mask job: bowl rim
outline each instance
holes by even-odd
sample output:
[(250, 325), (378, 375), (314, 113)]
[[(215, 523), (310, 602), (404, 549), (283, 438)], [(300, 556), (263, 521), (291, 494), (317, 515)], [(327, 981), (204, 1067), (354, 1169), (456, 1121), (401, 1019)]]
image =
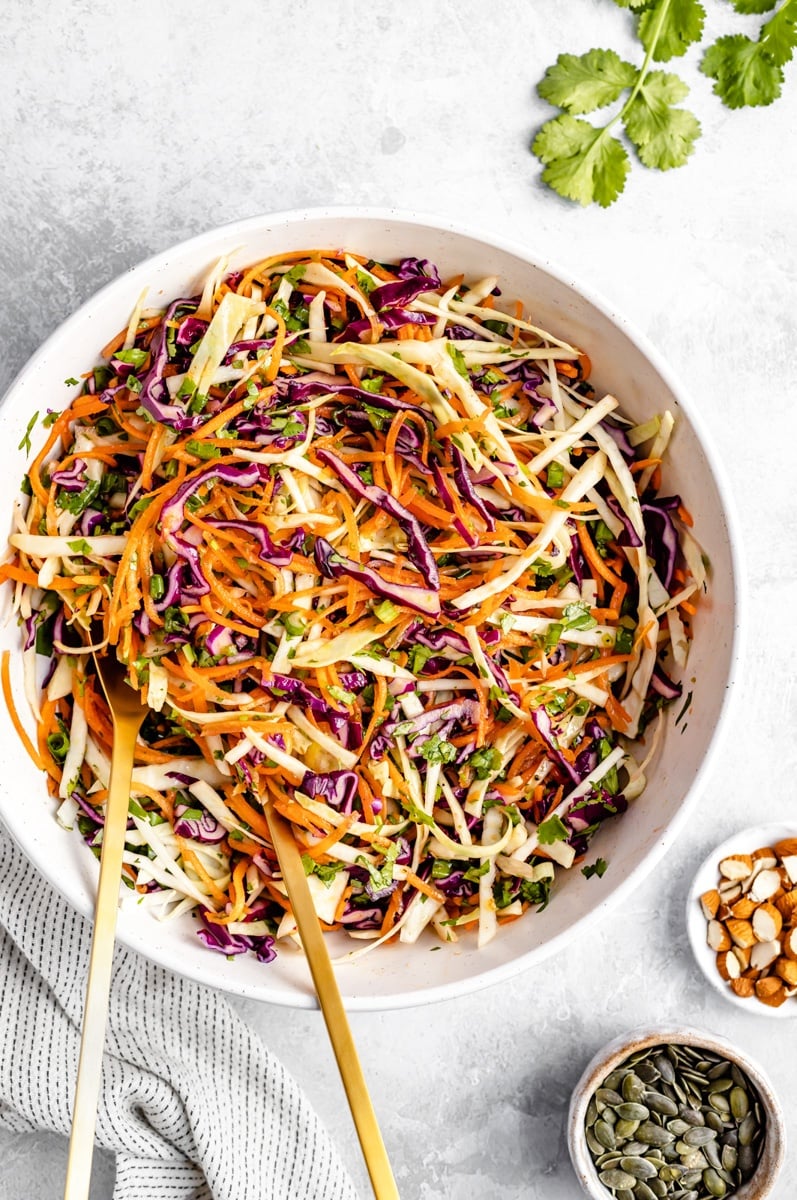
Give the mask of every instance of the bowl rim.
[[(712, 766), (736, 696), (746, 622), (744, 574), (739, 520), (727, 472), (699, 413), (696, 403), (649, 339), (588, 284), (576, 282), (573, 273), (530, 251), (525, 245), (482, 228), (417, 210), (350, 205), (329, 205), (262, 213), (228, 222), (172, 244), (126, 269), (91, 295), (51, 333), (16, 374), (0, 401), (0, 406), (56, 345), (130, 275), (140, 279), (173, 256), (189, 254), (197, 260), (217, 242), (234, 236), (244, 243), (249, 235), (269, 226), (293, 227), (318, 220), (362, 221), (370, 224), (395, 223), (444, 232), (497, 249), (546, 274), (589, 303), (628, 338), (644, 356), (675, 397), (688, 418), (707, 461), (717, 490), (728, 534), (728, 550), (732, 568), (733, 627), (730, 632), (727, 677), (717, 719), (692, 782), (678, 810), (662, 830), (646, 856), (602, 899), (564, 930), (508, 962), (487, 968), (467, 984), (457, 980), (407, 993), (347, 996), (345, 1002), (348, 1011), (383, 1011), (410, 1008), (470, 994), (507, 981), (550, 957), (576, 936), (582, 935), (631, 893), (654, 870), (687, 823)], [(163, 966), (196, 981), (235, 994), (293, 1008), (317, 1008), (314, 990), (289, 996), (271, 993), (267, 983), (256, 988), (233, 980), (220, 983), (192, 961), (178, 963), (130, 937), (120, 927), (118, 940)], [(90, 905), (78, 903), (64, 889), (64, 881), (55, 864), (38, 864), (25, 828), (8, 829), (17, 844), (56, 890), (89, 921), (92, 916)]]
[(716, 969), (715, 954), (706, 944), (706, 920), (699, 906), (699, 895), (716, 885), (719, 860), (730, 854), (747, 852), (747, 848), (763, 847), (788, 836), (797, 837), (797, 824), (783, 821), (758, 824), (740, 829), (712, 849), (703, 860), (695, 873), (687, 895), (685, 914), (686, 929), (695, 961), (707, 980), (724, 999), (749, 1016), (792, 1021), (797, 1015), (797, 996), (775, 1008), (764, 1004), (754, 998), (744, 999), (735, 994)]
[(758, 1091), (766, 1113), (767, 1131), (761, 1157), (754, 1174), (733, 1196), (733, 1200), (762, 1200), (771, 1193), (785, 1160), (787, 1133), (783, 1110), (767, 1074), (756, 1060), (723, 1037), (695, 1027), (672, 1023), (659, 1025), (644, 1025), (619, 1035), (600, 1048), (588, 1063), (572, 1092), (567, 1119), (567, 1143), (575, 1174), (584, 1192), (594, 1200), (611, 1200), (611, 1194), (600, 1182), (584, 1134), (586, 1112), (591, 1096), (606, 1076), (635, 1051), (657, 1044), (678, 1043), (703, 1047), (721, 1054), (736, 1064), (750, 1079)]

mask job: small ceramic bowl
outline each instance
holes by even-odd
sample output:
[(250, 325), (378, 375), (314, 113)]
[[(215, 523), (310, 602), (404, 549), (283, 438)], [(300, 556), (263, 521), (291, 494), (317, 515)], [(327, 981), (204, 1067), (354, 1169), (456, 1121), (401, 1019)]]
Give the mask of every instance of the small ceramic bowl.
[(700, 1047), (720, 1055), (736, 1065), (757, 1089), (766, 1118), (766, 1134), (762, 1152), (754, 1174), (738, 1191), (728, 1195), (728, 1200), (762, 1200), (771, 1193), (784, 1161), (786, 1144), (785, 1122), (781, 1107), (766, 1076), (758, 1065), (745, 1054), (721, 1038), (707, 1032), (684, 1026), (643, 1027), (621, 1035), (602, 1048), (591, 1060), (574, 1089), (569, 1110), (567, 1134), (569, 1150), (574, 1169), (585, 1193), (594, 1200), (611, 1200), (613, 1194), (600, 1181), (585, 1137), (585, 1119), (590, 1099), (607, 1075), (633, 1054), (650, 1046), (672, 1044)]
[(768, 847), (786, 838), (797, 837), (797, 826), (779, 823), (751, 826), (738, 832), (713, 849), (697, 871), (687, 898), (686, 923), (689, 938), (695, 958), (707, 980), (726, 1000), (750, 1014), (778, 1019), (797, 1018), (797, 996), (791, 997), (778, 1007), (770, 1007), (754, 997), (744, 998), (737, 996), (718, 971), (716, 952), (707, 944), (707, 921), (700, 904), (700, 896), (717, 886), (719, 875), (719, 861), (734, 854), (749, 854), (761, 847)]

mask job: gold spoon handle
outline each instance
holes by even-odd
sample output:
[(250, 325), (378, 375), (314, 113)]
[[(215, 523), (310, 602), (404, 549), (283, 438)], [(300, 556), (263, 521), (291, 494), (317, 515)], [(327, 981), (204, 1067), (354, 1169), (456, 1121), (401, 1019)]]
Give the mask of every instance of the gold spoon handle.
[(376, 1200), (400, 1200), (398, 1191), (362, 1070), (334, 972), (308, 886), (299, 851), (289, 829), (268, 800), (265, 808), (274, 846), (308, 963), (349, 1104)]
[(113, 747), (101, 853), (99, 879), (83, 1020), (81, 1044), (64, 1195), (64, 1200), (88, 1200), (109, 996), (121, 875), (136, 738), (144, 713), (115, 717)]

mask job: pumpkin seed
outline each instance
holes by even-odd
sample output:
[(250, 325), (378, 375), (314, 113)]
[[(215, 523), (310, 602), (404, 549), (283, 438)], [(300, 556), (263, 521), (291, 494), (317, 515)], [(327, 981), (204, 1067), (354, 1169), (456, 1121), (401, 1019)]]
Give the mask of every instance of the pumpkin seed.
[(647, 1084), (651, 1084), (657, 1082), (662, 1073), (651, 1063), (647, 1062), (639, 1062), (635, 1067), (635, 1073), (640, 1080)]
[(644, 1181), (640, 1180), (636, 1184), (633, 1191), (634, 1200), (656, 1200), (657, 1193), (653, 1191), (651, 1187)]
[(685, 1105), (679, 1106), (679, 1116), (690, 1125), (695, 1126), (701, 1126), (705, 1124), (705, 1119), (702, 1113), (698, 1110)]
[(703, 1148), (703, 1152), (709, 1166), (713, 1167), (719, 1171), (722, 1167), (720, 1148), (715, 1140), (707, 1143)]
[(647, 1180), (657, 1175), (657, 1169), (648, 1159), (640, 1156), (626, 1156), (621, 1159), (619, 1164), (622, 1170), (633, 1176), (638, 1180)]
[(625, 1155), (632, 1156), (644, 1154), (649, 1148), (647, 1144), (634, 1139), (625, 1143), (622, 1149)]
[(738, 1129), (739, 1144), (743, 1147), (751, 1145), (756, 1129), (756, 1122), (753, 1114), (749, 1113), (741, 1122)]
[(603, 1152), (604, 1148), (594, 1135), (592, 1129), (587, 1129), (585, 1135), (587, 1143), (591, 1153), (595, 1158)]
[(635, 1121), (646, 1121), (650, 1115), (650, 1109), (641, 1103), (623, 1101), (614, 1107), (618, 1117), (624, 1120)]
[(634, 1192), (629, 1189), (621, 1189), (615, 1193), (615, 1200), (635, 1200)]
[(723, 1168), (728, 1171), (734, 1171), (737, 1165), (738, 1157), (736, 1149), (729, 1145), (722, 1146), (721, 1159), (721, 1163)]
[(708, 1108), (705, 1112), (704, 1116), (706, 1125), (717, 1133), (721, 1133), (725, 1128), (725, 1124), (722, 1118), (717, 1112), (712, 1109)]
[(665, 1095), (654, 1091), (646, 1091), (643, 1098), (648, 1108), (657, 1113), (668, 1116), (675, 1117), (678, 1115), (678, 1104)]
[(713, 1081), (709, 1089), (709, 1094), (722, 1093), (730, 1091), (735, 1086), (732, 1078), (728, 1076), (724, 1076)]
[(701, 1147), (716, 1139), (716, 1132), (707, 1126), (690, 1128), (683, 1136), (683, 1140), (688, 1147)]
[(636, 1181), (635, 1177), (620, 1169), (615, 1168), (599, 1172), (599, 1180), (607, 1187), (613, 1189), (632, 1189)]
[(727, 1195), (727, 1185), (714, 1168), (708, 1168), (703, 1174), (702, 1180), (704, 1185), (711, 1195), (719, 1200)]
[(687, 1122), (680, 1118), (676, 1118), (667, 1122), (666, 1128), (677, 1137), (681, 1137), (691, 1127)]
[(623, 1140), (633, 1137), (637, 1130), (640, 1123), (638, 1120), (626, 1120), (620, 1119), (615, 1126), (615, 1133), (617, 1138)]
[(755, 1167), (756, 1159), (753, 1149), (751, 1145), (743, 1145), (739, 1148), (738, 1155), (737, 1165), (743, 1179), (747, 1179), (753, 1172)]
[(674, 1135), (651, 1121), (642, 1122), (636, 1131), (638, 1139), (644, 1141), (649, 1145), (659, 1147), (664, 1147), (674, 1141)]
[(671, 1085), (675, 1079), (675, 1073), (672, 1062), (666, 1055), (659, 1054), (653, 1059), (653, 1064), (658, 1071), (662, 1079)]
[(594, 1097), (597, 1103), (607, 1106), (615, 1107), (623, 1102), (623, 1096), (613, 1089), (602, 1087), (596, 1090)]
[(681, 1184), (686, 1188), (691, 1188), (702, 1182), (702, 1169), (691, 1169), (683, 1172), (681, 1179)]
[(643, 1099), (646, 1089), (645, 1085), (641, 1078), (632, 1071), (624, 1079), (622, 1085), (622, 1096), (625, 1101), (634, 1102), (638, 1102)]
[(749, 1098), (746, 1091), (743, 1087), (735, 1086), (731, 1090), (729, 1098), (731, 1111), (733, 1115), (737, 1120), (741, 1120), (746, 1117), (749, 1111)]
[(648, 1190), (656, 1197), (661, 1200), (668, 1195), (668, 1185), (662, 1178), (660, 1173), (659, 1177), (650, 1180), (647, 1184)]
[(616, 1149), (616, 1138), (613, 1126), (602, 1118), (595, 1123), (594, 1130), (594, 1136), (601, 1145), (607, 1149), (612, 1150)]

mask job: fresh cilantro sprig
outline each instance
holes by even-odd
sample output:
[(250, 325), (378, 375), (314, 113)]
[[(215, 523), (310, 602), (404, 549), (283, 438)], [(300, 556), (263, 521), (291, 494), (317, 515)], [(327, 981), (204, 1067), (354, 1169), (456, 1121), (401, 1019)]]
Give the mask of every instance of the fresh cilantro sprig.
[[(707, 49), (701, 64), (701, 71), (715, 81), (713, 90), (729, 108), (767, 106), (780, 96), (784, 77), (783, 66), (791, 60), (797, 44), (797, 0), (787, 0), (761, 27), (757, 41), (740, 34), (721, 37)], [(774, 8), (776, 0), (731, 0), (736, 11), (746, 14), (762, 14)]]
[[(690, 90), (680, 76), (651, 67), (681, 56), (704, 37), (705, 11), (699, 0), (613, 0), (618, 7), (633, 11), (638, 39), (645, 52), (641, 67), (624, 60), (612, 49), (593, 49), (580, 56), (562, 53), (537, 87), (540, 96), (563, 111), (540, 128), (531, 147), (544, 166), (542, 180), (561, 196), (585, 206), (594, 202), (606, 208), (623, 192), (631, 163), (621, 130), (644, 166), (666, 171), (686, 164), (702, 129), (694, 114), (679, 106)], [(761, 26), (757, 40), (737, 33), (723, 36), (708, 47), (699, 66), (702, 72), (714, 80), (714, 91), (729, 108), (769, 105), (781, 95), (785, 67), (797, 48), (797, 0), (761, 0), (729, 0), (736, 12), (747, 15), (773, 13)], [(603, 126), (582, 118), (614, 103), (620, 106)]]
[[(647, 166), (667, 170), (685, 164), (700, 133), (700, 124), (692, 112), (675, 106), (688, 94), (688, 87), (678, 76), (651, 68), (652, 61), (666, 61), (681, 54), (702, 35), (704, 11), (698, 0), (616, 0), (621, 6), (639, 9), (638, 34), (646, 52), (640, 68), (622, 59), (613, 50), (593, 49), (580, 56), (561, 54), (538, 86), (539, 95), (565, 111), (542, 126), (531, 148), (544, 165), (543, 180), (562, 196), (586, 206), (594, 201), (606, 208), (623, 192), (631, 161), (625, 146), (611, 131), (621, 123), (640, 160)], [(627, 92), (623, 105), (603, 127), (579, 118), (618, 101)]]

